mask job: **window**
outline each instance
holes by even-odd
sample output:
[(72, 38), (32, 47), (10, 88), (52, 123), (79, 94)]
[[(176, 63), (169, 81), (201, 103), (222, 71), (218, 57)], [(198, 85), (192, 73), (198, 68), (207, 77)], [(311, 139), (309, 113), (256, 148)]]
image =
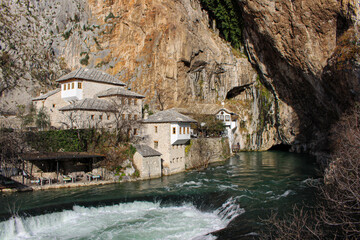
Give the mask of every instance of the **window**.
[(56, 104), (53, 104), (52, 107), (55, 108)]
[(176, 127), (173, 127), (173, 134), (176, 134)]
[(179, 130), (179, 134), (182, 134), (182, 127), (180, 127)]
[(183, 134), (187, 134), (185, 132), (185, 127), (183, 127)]
[(156, 126), (154, 126), (154, 132), (157, 133), (158, 133), (158, 127)]
[(94, 115), (91, 115), (91, 119), (93, 120), (94, 119)]
[(126, 119), (126, 115), (124, 114), (122, 114), (122, 119), (125, 120)]
[(101, 115), (99, 115), (99, 119), (102, 120), (103, 118), (103, 116)]
[(134, 105), (138, 105), (138, 100), (136, 99), (134, 99)]
[(82, 83), (80, 81), (78, 84), (78, 89), (82, 89)]
[(107, 118), (107, 120), (110, 120), (110, 115), (108, 115)]
[(75, 84), (74, 81), (71, 85), (72, 89), (74, 89)]
[(158, 141), (154, 141), (154, 149), (158, 149)]
[(191, 128), (187, 127), (187, 134), (190, 134), (190, 129)]
[(70, 90), (70, 83), (68, 83), (67, 89)]
[(230, 115), (226, 115), (225, 117), (226, 121), (230, 121)]
[(128, 120), (132, 120), (132, 115), (130, 113), (128, 116)]
[(137, 130), (138, 129), (134, 128), (133, 133), (135, 135), (137, 135)]
[(62, 85), (64, 86), (63, 89), (65, 92), (66, 88), (66, 84)]
[(136, 114), (134, 116), (134, 120), (138, 120), (136, 119), (138, 118)]

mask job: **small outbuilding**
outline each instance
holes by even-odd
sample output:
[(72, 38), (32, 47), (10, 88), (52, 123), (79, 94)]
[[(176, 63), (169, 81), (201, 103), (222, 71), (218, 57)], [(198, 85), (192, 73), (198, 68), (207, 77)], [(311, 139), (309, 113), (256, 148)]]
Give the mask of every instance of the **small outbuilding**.
[(161, 177), (162, 172), (161, 161), (161, 153), (146, 145), (144, 145), (138, 144), (133, 146), (136, 148), (137, 152), (134, 154), (133, 161), (135, 165), (140, 172), (140, 176), (142, 179), (146, 179), (155, 178)]

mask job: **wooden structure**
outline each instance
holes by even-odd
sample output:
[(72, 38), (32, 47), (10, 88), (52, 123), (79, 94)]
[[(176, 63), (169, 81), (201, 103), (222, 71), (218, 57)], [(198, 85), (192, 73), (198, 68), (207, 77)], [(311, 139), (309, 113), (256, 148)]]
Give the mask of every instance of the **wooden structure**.
[[(67, 174), (73, 172), (79, 171), (90, 172), (93, 168), (95, 163), (104, 159), (105, 155), (87, 153), (85, 152), (58, 152), (54, 153), (34, 153), (24, 154), (20, 156), (23, 162), (23, 171), (32, 176), (34, 168), (35, 168), (43, 172), (56, 172), (56, 176), (57, 182), (59, 177), (59, 173), (63, 174)], [(24, 176), (23, 181), (24, 183)]]

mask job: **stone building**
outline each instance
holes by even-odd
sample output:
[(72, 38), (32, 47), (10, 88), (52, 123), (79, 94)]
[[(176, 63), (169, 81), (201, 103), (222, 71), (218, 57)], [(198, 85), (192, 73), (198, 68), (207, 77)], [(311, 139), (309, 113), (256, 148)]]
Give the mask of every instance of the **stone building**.
[[(121, 121), (139, 121), (142, 117), (142, 100), (144, 96), (131, 91), (124, 88), (125, 84), (109, 74), (93, 69), (80, 68), (62, 77), (56, 81), (60, 84), (60, 88), (49, 92), (33, 99), (33, 103), (38, 111), (43, 107), (50, 117), (51, 126), (58, 128), (78, 128), (101, 127), (112, 128), (118, 126)], [(137, 128), (133, 128), (134, 134), (138, 134)]]
[(193, 119), (177, 112), (177, 111), (170, 109), (171, 110), (162, 111), (150, 116), (146, 119), (143, 120), (143, 131), (144, 143), (158, 151), (162, 154), (162, 172), (164, 175), (168, 175), (184, 171), (185, 169), (185, 147), (190, 140), (190, 124), (197, 122)]
[(133, 161), (136, 167), (139, 171), (140, 173), (140, 177), (143, 179), (157, 178), (162, 176), (161, 165), (161, 153), (146, 145), (143, 145), (138, 144), (134, 145), (136, 149), (137, 150), (135, 154), (134, 153)]

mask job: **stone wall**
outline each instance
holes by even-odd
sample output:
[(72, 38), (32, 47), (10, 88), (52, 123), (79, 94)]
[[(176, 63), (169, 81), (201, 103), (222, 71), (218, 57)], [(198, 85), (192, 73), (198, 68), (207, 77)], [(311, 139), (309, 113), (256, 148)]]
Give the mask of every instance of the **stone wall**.
[(189, 145), (187, 146), (185, 151), (186, 169), (196, 168), (200, 168), (207, 165), (209, 163), (223, 161), (230, 156), (230, 151), (227, 138), (200, 138), (196, 139), (192, 139)]
[(140, 177), (141, 179), (145, 179), (156, 178), (161, 177), (161, 156), (143, 157), (140, 153), (136, 152), (133, 158), (134, 163), (136, 167), (140, 172)]

